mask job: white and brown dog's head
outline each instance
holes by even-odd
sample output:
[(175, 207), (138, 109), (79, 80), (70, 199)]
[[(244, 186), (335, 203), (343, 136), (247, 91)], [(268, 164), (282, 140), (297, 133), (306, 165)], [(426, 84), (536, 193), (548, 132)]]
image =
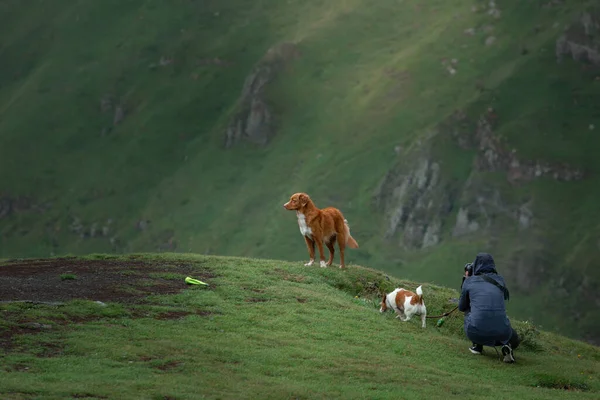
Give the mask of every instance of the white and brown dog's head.
[(296, 193), (291, 196), (289, 201), (282, 206), (288, 210), (295, 210), (301, 212), (305, 208), (311, 204), (312, 204), (312, 201), (307, 193)]
[(381, 313), (391, 309), (397, 313), (397, 317), (403, 321), (407, 321), (412, 318), (413, 315), (421, 315), (422, 327), (425, 328), (426, 324), (426, 307), (423, 298), (422, 286), (420, 286), (416, 289), (416, 293), (402, 288), (397, 288), (392, 292), (383, 295), (380, 310)]

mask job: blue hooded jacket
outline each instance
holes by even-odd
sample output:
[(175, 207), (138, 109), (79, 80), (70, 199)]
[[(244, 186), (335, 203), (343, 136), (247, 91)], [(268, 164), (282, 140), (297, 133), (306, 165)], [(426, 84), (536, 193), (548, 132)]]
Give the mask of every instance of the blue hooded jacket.
[(502, 286), (506, 287), (504, 280), (496, 271), (494, 261), (491, 255), (486, 253), (479, 253), (474, 261), (472, 275), (464, 280), (458, 307), (460, 311), (465, 312), (464, 329), (467, 336), (473, 343), (482, 345), (495, 346), (508, 343), (512, 333), (512, 328), (507, 316), (504, 301), (504, 292), (494, 284), (486, 281), (482, 276), (484, 275), (494, 280)]

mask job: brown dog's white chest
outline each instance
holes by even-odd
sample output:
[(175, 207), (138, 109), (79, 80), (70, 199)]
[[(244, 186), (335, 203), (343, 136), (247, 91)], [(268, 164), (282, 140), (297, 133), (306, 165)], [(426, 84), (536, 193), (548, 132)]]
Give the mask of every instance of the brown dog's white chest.
[(297, 212), (297, 216), (299, 228), (302, 235), (307, 237), (312, 238), (312, 232), (311, 228), (307, 225), (306, 217), (303, 213)]

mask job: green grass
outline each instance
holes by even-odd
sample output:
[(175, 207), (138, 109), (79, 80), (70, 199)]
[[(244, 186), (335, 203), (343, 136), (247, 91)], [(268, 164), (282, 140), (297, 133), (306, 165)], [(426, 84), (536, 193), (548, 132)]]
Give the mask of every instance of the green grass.
[[(292, 192), (308, 191), (319, 206), (333, 205), (343, 210), (361, 247), (348, 255), (348, 262), (366, 264), (419, 281), (435, 279), (438, 284), (455, 285), (456, 272), (480, 250), (492, 251), (502, 271), (517, 276), (517, 259), (542, 260), (535, 270), (541, 285), (519, 292), (512, 312), (572, 337), (599, 336), (596, 288), (600, 282), (596, 264), (600, 215), (597, 153), (600, 148), (597, 70), (569, 60), (557, 65), (553, 48), (564, 26), (594, 1), (570, 1), (544, 8), (541, 1), (508, 0), (497, 3), (503, 15), (497, 20), (483, 10), (471, 11), (490, 2), (481, 0), (433, 0), (418, 3), (407, 0), (281, 1), (206, 0), (201, 2), (152, 0), (53, 2), (34, 0), (28, 5), (12, 0), (0, 3), (0, 69), (0, 169), (3, 173), (1, 196), (28, 197), (43, 209), (26, 207), (0, 220), (0, 256), (7, 258), (73, 254), (171, 251), (296, 260), (307, 257), (293, 217), (280, 207)], [(583, 182), (536, 181), (515, 189), (496, 173), (477, 176), (510, 200), (532, 199), (536, 228), (522, 233), (507, 221), (474, 237), (452, 238), (451, 230), (460, 200), (443, 223), (443, 243), (426, 250), (411, 251), (384, 239), (384, 212), (373, 206), (373, 194), (383, 176), (399, 162), (413, 160), (421, 142), (431, 145), (431, 154), (439, 160), (447, 190), (459, 191), (472, 172), (473, 150), (463, 150), (437, 129), (459, 108), (473, 121), (491, 105), (500, 117), (495, 132), (524, 157), (576, 164), (591, 172)], [(269, 48), (283, 41), (296, 43), (301, 54), (267, 89), (278, 133), (265, 149), (244, 143), (224, 150), (224, 132), (248, 74)], [(583, 286), (587, 295), (564, 296), (557, 307), (549, 293), (565, 290), (579, 292)], [(450, 76), (441, 64), (442, 59), (458, 59), (456, 75)], [(114, 109), (118, 104), (125, 107), (125, 119), (113, 127)], [(113, 109), (102, 113), (100, 103), (107, 96), (113, 99)], [(135, 229), (139, 220), (151, 221), (146, 230)], [(220, 66), (204, 62), (218, 57), (227, 63)], [(480, 93), (474, 84), (481, 80), (488, 90)], [(173, 59), (171, 65), (159, 66), (161, 57)], [(75, 219), (80, 220), (82, 231), (71, 230)], [(485, 46), (487, 36), (497, 37), (493, 46)], [(468, 28), (476, 28), (475, 36), (464, 35)], [(399, 156), (393, 152), (396, 145), (405, 149)], [(582, 316), (571, 313), (575, 302)], [(571, 276), (567, 287), (558, 283)]]
[[(596, 399), (600, 392), (600, 351), (595, 347), (540, 330), (527, 322), (512, 321), (525, 340), (516, 353), (518, 363), (511, 365), (501, 363), (492, 348), (486, 348), (483, 356), (473, 356), (463, 335), (461, 314), (453, 314), (441, 328), (436, 328), (435, 319), (429, 319), (426, 330), (421, 328), (419, 318), (402, 323), (391, 314), (379, 314), (379, 292), (391, 290), (398, 285), (413, 289), (417, 285), (366, 267), (352, 266), (346, 270), (314, 268), (284, 261), (189, 255), (164, 254), (135, 257), (168, 263), (185, 262), (200, 270), (218, 272), (207, 289), (183, 285), (181, 294), (149, 297), (144, 305), (108, 303), (103, 307), (91, 301), (72, 301), (61, 307), (19, 304), (1, 305), (0, 312), (5, 316), (0, 325), (0, 334), (25, 320), (52, 325), (52, 329), (14, 336), (13, 345), (0, 353), (0, 397), (8, 399), (55, 399), (86, 395), (91, 398), (159, 399), (234, 398), (385, 398), (422, 399), (455, 398)], [(456, 291), (432, 284), (423, 284), (429, 315), (440, 314), (454, 307), (448, 300), (459, 296)], [(161, 319), (161, 315), (171, 315), (171, 319)]]

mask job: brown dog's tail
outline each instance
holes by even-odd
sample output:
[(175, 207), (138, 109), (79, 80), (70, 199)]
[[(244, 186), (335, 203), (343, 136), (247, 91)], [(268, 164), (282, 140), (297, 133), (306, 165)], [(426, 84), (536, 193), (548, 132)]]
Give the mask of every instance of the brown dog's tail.
[(358, 248), (359, 246), (355, 239), (351, 236), (349, 228), (348, 222), (345, 218), (344, 220), (346, 239), (346, 245), (351, 248)]

